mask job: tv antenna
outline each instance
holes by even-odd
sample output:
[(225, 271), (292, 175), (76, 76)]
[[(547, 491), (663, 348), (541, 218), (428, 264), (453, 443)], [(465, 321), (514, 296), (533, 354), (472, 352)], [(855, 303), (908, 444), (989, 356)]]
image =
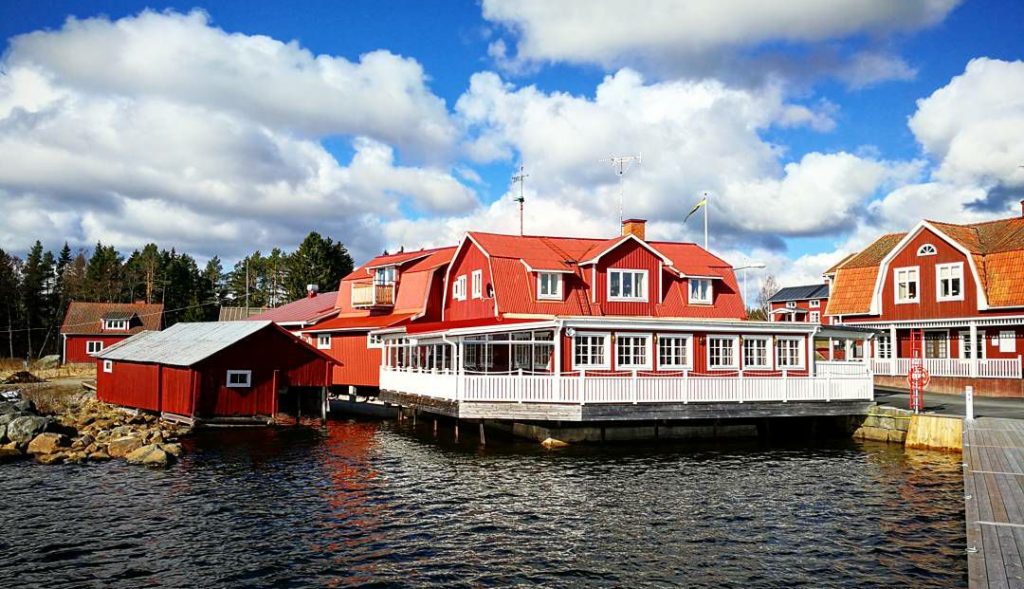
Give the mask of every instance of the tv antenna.
[(519, 173), (512, 176), (512, 183), (514, 184), (519, 183), (519, 196), (513, 200), (518, 203), (519, 205), (520, 236), (524, 235), (524, 204), (525, 200), (524, 193), (524, 187), (525, 179), (529, 177), (529, 175), (525, 173), (525, 167), (521, 164), (519, 171)]
[(602, 161), (611, 163), (614, 168), (616, 168), (619, 179), (619, 229), (621, 229), (623, 218), (624, 179), (624, 175), (635, 161), (636, 165), (641, 165), (641, 155), (636, 155), (613, 156)]

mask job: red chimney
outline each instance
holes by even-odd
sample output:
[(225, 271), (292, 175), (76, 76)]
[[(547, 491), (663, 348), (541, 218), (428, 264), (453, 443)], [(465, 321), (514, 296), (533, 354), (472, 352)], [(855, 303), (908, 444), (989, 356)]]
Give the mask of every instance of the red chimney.
[(627, 219), (622, 222), (622, 235), (625, 236), (631, 234), (642, 240), (645, 240), (645, 231), (646, 219), (635, 219)]

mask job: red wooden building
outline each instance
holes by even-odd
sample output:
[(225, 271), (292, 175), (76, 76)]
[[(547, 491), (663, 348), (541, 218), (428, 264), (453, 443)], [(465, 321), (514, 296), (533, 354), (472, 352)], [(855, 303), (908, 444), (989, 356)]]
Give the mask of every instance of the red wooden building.
[(90, 363), (94, 361), (93, 354), (142, 331), (159, 331), (162, 326), (163, 304), (130, 303), (99, 303), (74, 301), (70, 304), (61, 328), (63, 363)]
[(923, 221), (908, 232), (885, 235), (826, 274), (831, 283), (831, 296), (826, 313), (834, 322), (880, 329), (883, 333), (868, 350), (878, 382), (903, 387), (914, 355), (919, 354), (932, 377), (929, 390), (959, 394), (968, 383), (980, 394), (1024, 396), (1020, 353), (1024, 352), (1024, 216), (981, 223), (961, 224)]
[(787, 287), (781, 289), (769, 299), (769, 321), (791, 321), (818, 324), (829, 324), (829, 319), (823, 315), (828, 303), (829, 293), (828, 283)]
[(283, 305), (279, 307), (264, 310), (246, 319), (259, 321), (270, 320), (299, 337), (304, 330), (334, 317), (338, 314), (337, 303), (337, 291), (319, 293), (311, 286), (306, 297)]
[(191, 418), (239, 417), (269, 419), (277, 413), (280, 391), (287, 389), (305, 391), (316, 397), (330, 384), (330, 370), (333, 360), (270, 321), (239, 321), (229, 322), (179, 323), (164, 331), (140, 333), (97, 354), (97, 397), (109, 403)]

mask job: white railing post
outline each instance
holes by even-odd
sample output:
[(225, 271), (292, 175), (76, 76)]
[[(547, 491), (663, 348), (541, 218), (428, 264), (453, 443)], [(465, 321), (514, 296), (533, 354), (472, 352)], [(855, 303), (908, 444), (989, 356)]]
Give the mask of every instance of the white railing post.
[(1015, 373), (1014, 377), (1020, 379), (1018, 378), (1022, 378), (1022, 356), (1018, 354), (1017, 362), (1015, 366)]
[(585, 402), (585, 369), (580, 369), (579, 382), (579, 404), (584, 406)]
[(631, 383), (631, 390), (632, 402), (635, 406), (638, 402), (638, 383), (637, 370), (632, 370)]
[(832, 380), (832, 375), (828, 374), (826, 378), (826, 393), (825, 397), (826, 402), (830, 402), (831, 398)]
[(788, 370), (782, 370), (783, 392), (783, 397), (782, 402), (787, 404), (788, 400), (788, 392), (789, 386), (788, 374)]
[(739, 397), (738, 401), (741, 405), (744, 401), (743, 399), (744, 395), (744, 388), (743, 379), (744, 375), (742, 369), (738, 369), (738, 379), (740, 383), (738, 389), (738, 397)]
[(691, 382), (689, 378), (689, 370), (684, 368), (683, 373), (684, 397), (684, 404), (688, 404), (690, 397), (690, 390)]
[(524, 386), (523, 377), (523, 371), (521, 367), (518, 371), (518, 376), (516, 380), (515, 386), (516, 398), (518, 403), (522, 405), (523, 399), (523, 390)]

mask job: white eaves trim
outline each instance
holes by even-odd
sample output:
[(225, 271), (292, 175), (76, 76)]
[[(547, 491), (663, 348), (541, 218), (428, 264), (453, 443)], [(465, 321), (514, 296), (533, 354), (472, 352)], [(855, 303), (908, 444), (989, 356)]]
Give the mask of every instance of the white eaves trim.
[(619, 247), (627, 241), (632, 239), (656, 256), (667, 266), (674, 266), (673, 262), (663, 254), (649, 244), (632, 234), (629, 234), (622, 237), (613, 244), (595, 256), (588, 260), (579, 263), (580, 266), (596, 264), (600, 258)]

